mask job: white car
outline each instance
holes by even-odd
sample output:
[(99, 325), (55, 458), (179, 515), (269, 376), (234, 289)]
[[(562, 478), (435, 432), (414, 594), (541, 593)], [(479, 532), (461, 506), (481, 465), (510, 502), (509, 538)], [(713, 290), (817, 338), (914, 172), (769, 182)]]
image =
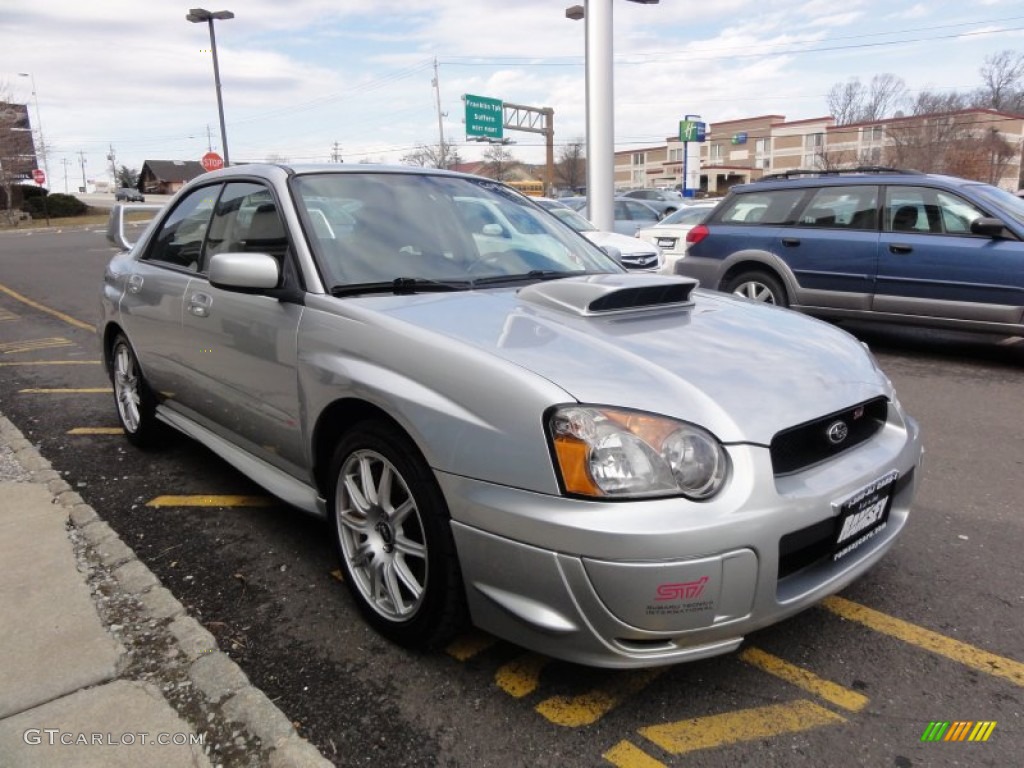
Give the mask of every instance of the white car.
[(532, 198), (535, 202), (546, 209), (599, 247), (616, 249), (619, 253), (618, 260), (629, 271), (663, 271), (663, 258), (661, 250), (658, 246), (619, 233), (600, 230), (579, 213), (556, 200), (548, 198)]
[(675, 263), (685, 256), (687, 232), (702, 221), (707, 214), (717, 205), (718, 199), (694, 202), (667, 216), (659, 223), (651, 227), (638, 230), (636, 237), (645, 242), (659, 248), (663, 255), (663, 262), (659, 271), (665, 274), (674, 274)]

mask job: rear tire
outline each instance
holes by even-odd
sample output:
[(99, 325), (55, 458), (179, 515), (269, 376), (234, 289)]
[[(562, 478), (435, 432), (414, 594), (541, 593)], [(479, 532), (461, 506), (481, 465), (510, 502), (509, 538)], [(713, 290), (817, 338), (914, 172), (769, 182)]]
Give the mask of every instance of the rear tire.
[(740, 273), (729, 280), (722, 290), (752, 300), (787, 308), (789, 304), (785, 290), (780, 282), (774, 275), (760, 271), (750, 271)]
[(465, 623), (466, 611), (464, 590), (450, 526), (450, 514), (435, 477), (413, 444), (395, 427), (384, 421), (367, 421), (358, 424), (339, 441), (331, 465), (330, 524), (346, 583), (364, 619), (379, 633), (402, 646), (427, 649), (445, 645)]
[(155, 414), (157, 400), (142, 374), (136, 354), (124, 334), (118, 333), (111, 348), (111, 366), (110, 373), (114, 390), (115, 403), (119, 421), (129, 442), (141, 448), (153, 448), (157, 443), (162, 427)]

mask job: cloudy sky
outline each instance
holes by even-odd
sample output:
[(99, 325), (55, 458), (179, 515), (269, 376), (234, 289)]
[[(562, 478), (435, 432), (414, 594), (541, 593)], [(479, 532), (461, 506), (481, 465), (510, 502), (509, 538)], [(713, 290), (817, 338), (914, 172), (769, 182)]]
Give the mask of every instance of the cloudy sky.
[[(480, 159), (484, 146), (465, 142), (463, 93), (555, 110), (556, 146), (583, 137), (585, 125), (584, 23), (565, 19), (565, 8), (579, 0), (232, 0), (209, 10), (230, 9), (237, 17), (216, 26), (230, 154), (234, 162), (278, 157), (296, 161), (329, 161), (336, 141), (344, 161), (396, 161), (419, 145), (438, 143), (436, 96), (431, 84), (437, 59), (445, 137), (458, 142), (463, 159)], [(825, 95), (831, 85), (855, 76), (866, 82), (879, 72), (899, 75), (911, 89), (972, 89), (980, 85), (979, 69), (986, 56), (1007, 49), (1024, 50), (1024, 8), (1018, 0), (908, 2), (861, 0), (766, 3), (761, 0), (662, 0), (657, 6), (614, 0), (616, 149), (662, 144), (685, 114), (697, 114), (712, 122), (768, 113), (796, 120), (827, 114)], [(65, 169), (72, 181), (81, 179), (81, 157), (89, 178), (103, 178), (111, 146), (118, 162), (138, 169), (146, 159), (199, 159), (208, 149), (221, 150), (207, 25), (186, 22), (189, 3), (164, 0), (0, 0), (0, 90), (35, 110), (30, 74), (34, 77), (40, 120), (48, 147), (52, 189), (61, 190)], [(543, 160), (542, 136), (515, 132), (514, 157), (531, 163)]]

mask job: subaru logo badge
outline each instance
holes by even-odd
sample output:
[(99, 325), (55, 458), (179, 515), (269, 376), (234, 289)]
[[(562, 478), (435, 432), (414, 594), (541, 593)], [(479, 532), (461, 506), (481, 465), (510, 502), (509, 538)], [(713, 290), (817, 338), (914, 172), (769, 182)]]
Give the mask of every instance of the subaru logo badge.
[(829, 425), (826, 432), (828, 439), (832, 445), (838, 445), (845, 441), (849, 432), (848, 426), (844, 421), (840, 420)]

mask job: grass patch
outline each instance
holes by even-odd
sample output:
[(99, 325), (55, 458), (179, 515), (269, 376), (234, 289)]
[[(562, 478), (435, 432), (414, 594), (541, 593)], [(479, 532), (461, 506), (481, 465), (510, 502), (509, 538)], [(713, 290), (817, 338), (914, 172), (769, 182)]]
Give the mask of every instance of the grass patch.
[[(109, 219), (109, 209), (91, 208), (86, 214), (72, 217), (51, 217), (48, 224), (46, 218), (41, 218), (20, 221), (11, 226), (5, 211), (0, 211), (0, 231), (23, 231), (53, 227), (59, 228), (74, 227), (106, 226)], [(126, 213), (125, 220), (131, 222), (141, 222), (148, 221), (153, 218), (157, 211), (137, 211)]]

